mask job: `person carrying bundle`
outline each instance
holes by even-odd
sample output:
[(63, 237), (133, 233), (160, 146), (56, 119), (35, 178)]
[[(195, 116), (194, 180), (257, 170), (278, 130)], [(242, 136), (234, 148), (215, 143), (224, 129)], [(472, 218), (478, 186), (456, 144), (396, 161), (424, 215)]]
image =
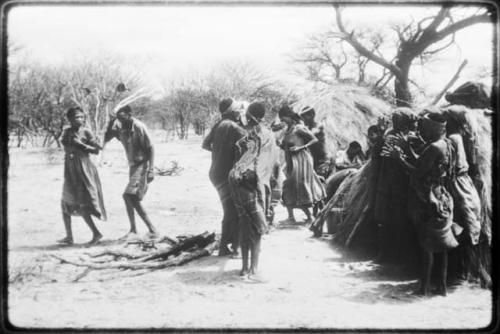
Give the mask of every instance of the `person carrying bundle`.
[[(260, 251), (261, 237), (267, 230), (266, 212), (269, 204), (266, 198), (266, 193), (270, 187), (271, 178), (275, 172), (279, 157), (274, 135), (262, 125), (262, 120), (265, 114), (265, 106), (261, 103), (255, 102), (249, 105), (246, 115), (248, 122), (247, 134), (236, 143), (239, 158), (229, 173), (228, 179), (232, 198), (238, 214), (240, 230), (240, 236), (242, 255), (242, 263), (241, 276), (257, 277)], [(250, 256), (250, 268), (249, 265), (249, 254)]]

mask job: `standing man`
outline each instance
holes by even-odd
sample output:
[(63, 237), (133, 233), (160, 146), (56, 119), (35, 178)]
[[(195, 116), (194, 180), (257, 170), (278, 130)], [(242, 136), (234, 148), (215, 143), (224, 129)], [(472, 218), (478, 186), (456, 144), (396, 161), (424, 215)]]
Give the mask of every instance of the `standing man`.
[(202, 148), (212, 152), (212, 161), (209, 173), (209, 177), (212, 183), (218, 192), (223, 209), (223, 213), (222, 226), (219, 256), (234, 255), (238, 255), (239, 241), (239, 237), (238, 214), (231, 197), (228, 179), (229, 173), (234, 165), (236, 158), (236, 142), (245, 135), (244, 129), (237, 123), (239, 119), (240, 114), (233, 99), (229, 98), (222, 100), (219, 105), (219, 110), (221, 114), (221, 120), (214, 125), (207, 137), (203, 141)]
[(151, 222), (141, 203), (147, 191), (148, 185), (154, 178), (154, 148), (149, 134), (145, 125), (135, 118), (130, 115), (132, 111), (130, 106), (124, 106), (117, 111), (117, 121), (111, 123), (105, 135), (105, 143), (115, 137), (123, 144), (126, 153), (129, 165), (129, 181), (124, 192), (123, 197), (130, 223), (130, 231), (121, 239), (128, 239), (137, 237), (137, 232), (135, 220), (135, 211), (142, 218), (149, 231), (146, 235), (146, 238), (153, 239), (159, 236), (157, 231)]

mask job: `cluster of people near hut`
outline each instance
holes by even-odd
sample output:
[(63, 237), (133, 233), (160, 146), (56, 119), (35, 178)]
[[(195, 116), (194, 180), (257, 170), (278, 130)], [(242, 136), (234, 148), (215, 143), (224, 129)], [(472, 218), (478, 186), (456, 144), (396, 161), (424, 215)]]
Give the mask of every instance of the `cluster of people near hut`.
[[(323, 225), (319, 217), (332, 208), (327, 206), (344, 182), (369, 164), (376, 172), (370, 215), (375, 223), (376, 231), (372, 237), (378, 249), (377, 261), (391, 261), (400, 254), (400, 248), (413, 243), (421, 250), (422, 269), (420, 294), (429, 294), (431, 271), (435, 259), (439, 274), (439, 293), (446, 295), (447, 251), (462, 243), (478, 244), (481, 228), (479, 195), (468, 173), (468, 159), (461, 135), (461, 121), (452, 107), (442, 110), (429, 108), (419, 115), (407, 108), (397, 108), (392, 115), (392, 128), (388, 129), (386, 123), (380, 122), (367, 129), (366, 140), (368, 148), (365, 152), (359, 142), (353, 141), (333, 157), (328, 157), (324, 125), (317, 124), (315, 108), (306, 107), (297, 112), (285, 103), (278, 110), (279, 121), (268, 126), (264, 120), (269, 111), (262, 102), (254, 102), (246, 106), (228, 97), (219, 103), (220, 117), (203, 141), (202, 148), (211, 152), (210, 180), (219, 196), (223, 211), (219, 255), (242, 258), (241, 276), (257, 276), (258, 272), (261, 238), (273, 223), (274, 208), (279, 201), (287, 208), (288, 217), (278, 224), (307, 224), (317, 237), (323, 235)], [(72, 245), (71, 215), (81, 215), (92, 231), (93, 237), (89, 244), (96, 244), (102, 237), (91, 217), (106, 219), (101, 186), (97, 170), (89, 158), (89, 154), (95, 154), (103, 148), (91, 132), (84, 127), (84, 113), (79, 107), (68, 109), (67, 115), (70, 125), (61, 136), (65, 151), (64, 183), (61, 207), (67, 236), (59, 242)], [(136, 212), (148, 228), (147, 238), (158, 238), (158, 233), (141, 202), (147, 191), (148, 185), (154, 178), (154, 146), (146, 126), (133, 116), (129, 105), (117, 110), (116, 120), (111, 122), (105, 134), (104, 143), (115, 138), (123, 144), (129, 165), (129, 180), (123, 195), (131, 229), (123, 239), (137, 237)], [(305, 221), (297, 222), (294, 213), (295, 208), (305, 213)]]

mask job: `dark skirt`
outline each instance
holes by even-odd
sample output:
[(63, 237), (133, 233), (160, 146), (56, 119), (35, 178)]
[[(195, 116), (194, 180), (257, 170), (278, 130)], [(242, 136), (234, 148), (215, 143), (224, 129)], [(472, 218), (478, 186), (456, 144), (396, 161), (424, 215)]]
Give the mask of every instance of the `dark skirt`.
[(102, 189), (97, 169), (90, 159), (88, 154), (80, 153), (70, 153), (65, 155), (64, 176), (64, 180), (61, 204), (63, 212), (70, 215), (83, 215), (90, 214), (102, 220), (106, 220), (106, 213), (104, 205)]
[(430, 252), (443, 252), (457, 247), (458, 243), (453, 234), (452, 228), (453, 220), (453, 200), (450, 193), (440, 184), (432, 184), (430, 185), (418, 186), (414, 187), (414, 191), (410, 193), (409, 200), (409, 208), (412, 220), (415, 225), (419, 242), (423, 249)]

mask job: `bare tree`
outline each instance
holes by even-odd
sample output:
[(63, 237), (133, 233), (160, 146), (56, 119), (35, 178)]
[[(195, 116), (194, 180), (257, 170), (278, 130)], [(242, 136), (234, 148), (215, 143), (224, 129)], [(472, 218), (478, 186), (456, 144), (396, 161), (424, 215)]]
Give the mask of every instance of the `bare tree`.
[(315, 35), (309, 37), (304, 46), (301, 47), (301, 51), (291, 59), (296, 62), (306, 64), (306, 69), (308, 73), (308, 80), (315, 81), (331, 84), (340, 81), (342, 78), (342, 71), (348, 62), (348, 56), (344, 49), (344, 42), (341, 40), (329, 37), (326, 33)]
[(410, 80), (410, 69), (414, 60), (419, 58), (422, 62), (453, 45), (455, 41), (455, 32), (475, 24), (492, 22), (492, 12), (486, 7), (482, 7), (471, 12), (463, 13), (464, 7), (452, 8), (450, 4), (443, 5), (436, 14), (423, 18), (417, 22), (413, 21), (404, 25), (396, 25), (392, 27), (397, 34), (396, 57), (391, 60), (374, 51), (359, 41), (354, 30), (348, 30), (344, 24), (342, 14), (342, 9), (339, 5), (335, 4), (337, 26), (339, 31), (335, 35), (347, 42), (361, 55), (373, 62), (385, 68), (395, 79), (394, 88), (397, 105), (402, 106), (407, 106), (411, 104), (412, 98), (409, 86)]

